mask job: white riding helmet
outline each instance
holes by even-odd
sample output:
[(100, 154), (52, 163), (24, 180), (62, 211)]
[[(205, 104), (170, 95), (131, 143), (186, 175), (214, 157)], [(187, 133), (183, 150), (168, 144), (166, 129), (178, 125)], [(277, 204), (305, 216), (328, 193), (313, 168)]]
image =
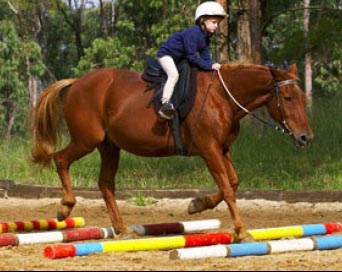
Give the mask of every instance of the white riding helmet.
[(223, 7), (218, 3), (213, 1), (208, 1), (210, 2), (205, 2), (199, 5), (196, 10), (195, 17), (195, 21), (196, 21), (202, 16), (218, 16), (225, 17), (226, 15), (226, 13)]

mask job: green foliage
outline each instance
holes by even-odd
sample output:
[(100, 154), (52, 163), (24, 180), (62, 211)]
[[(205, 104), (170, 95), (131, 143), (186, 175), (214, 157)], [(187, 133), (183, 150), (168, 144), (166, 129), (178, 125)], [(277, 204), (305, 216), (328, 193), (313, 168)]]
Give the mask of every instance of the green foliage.
[[(303, 31), (303, 15), (302, 2), (298, 2), (288, 7), (289, 2), (277, 9), (284, 11), (272, 19), (266, 30), (267, 35), (263, 37), (263, 45), (266, 57), (269, 62), (279, 65), (286, 63), (297, 63), (303, 75), (305, 53), (310, 52), (313, 60), (314, 94), (318, 95), (335, 94), (341, 92), (342, 72), (341, 60), (342, 30), (342, 13), (337, 9), (334, 10), (335, 1), (325, 1), (326, 5), (318, 8), (320, 6), (313, 6), (315, 1), (312, 1), (310, 12), (310, 30), (306, 38)], [(272, 12), (276, 12), (274, 5), (268, 5), (269, 8), (273, 7)], [(268, 16), (273, 15), (270, 12)]]
[[(142, 69), (143, 65), (141, 61), (135, 59), (135, 55), (136, 49), (134, 45), (128, 46), (124, 46), (121, 41), (115, 38), (102, 39), (100, 38), (95, 40), (90, 48), (85, 49), (85, 56), (81, 58), (74, 72), (76, 76), (80, 76), (95, 69), (107, 67), (125, 68), (128, 69), (132, 68), (137, 70)], [(122, 52), (126, 52), (123, 54)]]
[(314, 83), (316, 87), (316, 94), (333, 94), (337, 92), (341, 92), (342, 72), (342, 11), (340, 15), (328, 14), (322, 17), (316, 27), (314, 27), (310, 33), (314, 33), (309, 36), (310, 40), (309, 42), (314, 53), (314, 59), (319, 59), (321, 60), (314, 65), (315, 73)]
[(74, 36), (61, 13), (57, 11), (55, 7), (54, 7), (46, 11), (49, 15), (44, 18), (45, 20), (42, 26), (42, 31), (40, 34), (42, 53), (44, 57), (44, 61), (48, 70), (56, 79), (68, 78), (73, 76), (72, 70), (76, 65), (78, 61), (76, 48), (74, 40)]
[[(85, 49), (85, 56), (81, 58), (76, 69), (73, 69), (74, 73), (78, 76), (95, 69), (106, 67), (111, 67), (122, 68), (140, 71), (145, 67), (145, 62), (148, 57), (154, 57), (158, 46), (172, 33), (188, 27), (194, 23), (194, 16), (196, 5), (196, 1), (186, 1), (189, 3), (169, 2), (165, 5), (165, 1), (131, 1), (125, 1), (124, 5), (118, 5), (118, 17), (116, 21), (115, 28), (110, 31), (112, 37), (100, 38), (94, 39), (89, 47)], [(88, 19), (87, 24), (91, 21), (94, 22), (93, 16), (89, 16), (93, 19)], [(107, 25), (107, 29), (111, 30), (111, 25)], [(95, 36), (90, 33), (84, 36)], [(112, 7), (107, 6), (107, 9)]]
[(0, 22), (0, 95), (2, 99), (19, 99), (19, 94), (23, 94), (26, 90), (26, 87), (21, 79), (22, 76), (19, 71), (21, 70), (23, 57), (22, 52), (22, 44), (18, 41), (17, 37), (17, 33), (14, 25), (11, 21), (4, 20)]
[[(151, 1), (119, 0), (114, 2), (115, 8), (114, 15), (111, 2), (104, 2), (102, 15), (98, 7), (94, 7), (83, 10), (81, 16), (82, 44), (85, 55), (79, 60), (77, 54), (73, 24), (78, 15), (78, 10), (68, 6), (66, 2), (60, 1), (16, 1), (17, 7), (23, 16), (27, 18), (24, 25), (19, 25), (15, 15), (10, 9), (6, 1), (2, 0), (1, 13), (15, 28), (14, 37), (18, 38), (18, 30), (24, 30), (26, 40), (34, 34), (30, 32), (37, 27), (36, 20), (40, 19), (41, 29), (37, 36), (37, 41), (21, 46), (21, 50), (16, 51), (18, 55), (31, 50), (35, 51), (30, 53), (35, 59), (41, 54), (48, 72), (52, 77), (58, 79), (83, 75), (91, 70), (106, 67), (122, 68), (140, 71), (144, 68), (146, 59), (154, 56), (160, 44), (167, 39), (170, 34), (188, 27), (194, 23), (194, 14), (199, 1), (192, 0), (184, 1), (169, 1), (157, 0)], [(265, 8), (263, 16), (263, 47), (265, 60), (274, 64), (297, 63), (303, 75), (303, 61), (305, 53), (310, 49), (314, 62), (314, 87), (316, 94), (333, 93), (339, 92), (341, 84), (341, 68), (339, 62), (340, 57), (342, 23), (341, 16), (335, 1), (331, 0), (324, 1), (324, 5), (318, 0), (311, 0), (310, 19), (310, 32), (308, 37), (304, 38), (303, 27), (303, 3), (293, 0), (276, 0), (269, 3), (264, 1)], [(237, 1), (230, 1), (230, 30), (232, 42), (230, 48), (231, 61), (235, 59), (234, 48), (234, 35), (236, 37)], [(19, 69), (5, 68), (18, 75), (19, 81), (14, 84), (15, 80), (10, 79), (9, 85), (14, 86), (16, 90), (27, 87), (25, 65), (20, 64)], [(30, 72), (38, 76), (44, 82), (51, 82), (46, 78), (47, 72), (41, 77), (41, 72), (44, 67), (37, 64), (30, 67)], [(61, 11), (56, 8), (58, 2), (63, 8), (69, 18), (65, 18)], [(19, 61), (15, 58), (10, 61)], [(328, 8), (324, 10), (317, 7)], [(39, 42), (40, 52), (37, 47)]]
[[(17, 108), (16, 115), (16, 122), (14, 123), (13, 132), (19, 135), (25, 135), (27, 132), (29, 127), (27, 122), (30, 110), (28, 106), (30, 104), (27, 85), (29, 77), (39, 77), (43, 74), (45, 66), (41, 60), (41, 50), (37, 43), (30, 40), (22, 40), (18, 39), (18, 34), (14, 25), (11, 21), (3, 20), (0, 23), (0, 105), (0, 129), (1, 135), (7, 128), (7, 120), (8, 109), (3, 105), (7, 105), (10, 101)], [(29, 67), (27, 64), (29, 59)]]
[(141, 192), (137, 192), (136, 195), (131, 196), (131, 199), (130, 197), (129, 202), (138, 206), (147, 206), (155, 204), (157, 202), (154, 198), (150, 197), (145, 197), (143, 193)]
[(341, 89), (342, 73), (342, 50), (340, 50), (340, 57), (326, 64), (325, 65), (321, 63), (317, 64), (316, 70), (318, 75), (316, 76), (314, 81), (319, 88), (317, 91), (317, 93), (329, 94), (333, 94)]
[[(25, 56), (29, 58), (30, 63), (29, 67), (25, 67), (26, 70), (28, 74), (28, 76), (34, 77), (38, 77), (42, 76), (45, 70), (45, 66), (43, 62), (41, 60), (41, 47), (35, 42), (31, 40), (28, 40), (22, 44), (22, 49), (25, 53)], [(25, 59), (22, 59), (22, 63), (25, 63)], [(24, 74), (24, 71), (21, 73)]]
[(13, 17), (13, 13), (8, 7), (7, 0), (0, 0), (0, 20), (3, 20)]

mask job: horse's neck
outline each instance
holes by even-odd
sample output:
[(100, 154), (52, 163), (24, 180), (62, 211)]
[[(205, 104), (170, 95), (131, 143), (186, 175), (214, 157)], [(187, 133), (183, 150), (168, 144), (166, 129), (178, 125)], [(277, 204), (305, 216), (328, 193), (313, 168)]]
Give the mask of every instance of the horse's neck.
[(230, 97), (229, 93), (234, 97), (233, 102), (237, 107), (239, 112), (241, 108), (239, 104), (243, 107), (251, 111), (264, 105), (269, 101), (272, 89), (273, 89), (273, 78), (271, 74), (268, 69), (262, 66), (254, 65), (246, 65), (244, 66), (232, 66), (228, 72), (228, 73), (224, 71), (227, 77), (223, 78), (225, 83), (228, 88), (224, 90)]

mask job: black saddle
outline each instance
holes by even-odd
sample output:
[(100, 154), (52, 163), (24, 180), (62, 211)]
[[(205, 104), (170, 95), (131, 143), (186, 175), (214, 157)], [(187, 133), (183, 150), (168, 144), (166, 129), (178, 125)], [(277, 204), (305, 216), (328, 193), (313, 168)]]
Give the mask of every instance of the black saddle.
[[(177, 68), (179, 72), (179, 79), (176, 85), (171, 99), (176, 111), (172, 119), (168, 121), (174, 137), (176, 152), (182, 155), (186, 155), (187, 153), (184, 147), (180, 136), (179, 125), (186, 117), (188, 113), (191, 109), (195, 100), (197, 90), (196, 87), (196, 79), (197, 67), (191, 66), (187, 59), (184, 59), (177, 64)], [(153, 104), (155, 112), (157, 113), (161, 105), (160, 101), (162, 96), (163, 88), (167, 79), (167, 76), (161, 67), (157, 59), (147, 59), (147, 65), (142, 75), (142, 79), (147, 82), (147, 90), (151, 90), (154, 89), (154, 93), (147, 106), (148, 108)]]

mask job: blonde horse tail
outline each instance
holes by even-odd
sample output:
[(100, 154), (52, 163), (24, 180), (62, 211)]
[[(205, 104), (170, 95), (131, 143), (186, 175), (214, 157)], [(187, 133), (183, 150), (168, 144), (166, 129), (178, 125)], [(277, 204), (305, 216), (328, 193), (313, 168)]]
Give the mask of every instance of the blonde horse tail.
[(35, 164), (39, 164), (44, 167), (50, 167), (55, 150), (61, 138), (61, 129), (63, 122), (63, 117), (62, 106), (63, 100), (62, 91), (73, 84), (77, 79), (72, 78), (70, 79), (64, 79), (54, 83), (43, 90), (38, 100), (33, 113), (33, 144), (31, 152), (31, 162)]

